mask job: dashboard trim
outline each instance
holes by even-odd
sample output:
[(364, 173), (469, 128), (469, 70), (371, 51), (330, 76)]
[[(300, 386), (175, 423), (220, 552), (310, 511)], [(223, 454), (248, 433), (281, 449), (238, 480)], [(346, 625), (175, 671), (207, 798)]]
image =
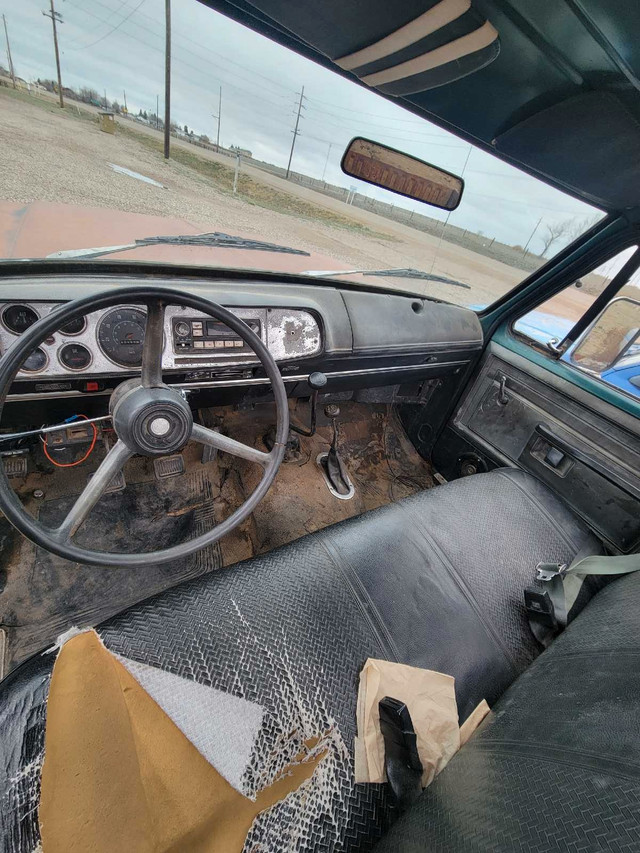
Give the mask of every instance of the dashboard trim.
[[(325, 374), (328, 379), (337, 378), (354, 378), (377, 375), (390, 375), (416, 372), (430, 373), (443, 368), (456, 368), (468, 364), (468, 360), (459, 360), (426, 364), (346, 370), (342, 371), (329, 371)], [(195, 382), (167, 383), (170, 387), (182, 390), (203, 390), (212, 388), (269, 385), (271, 381), (266, 377), (240, 379), (226, 379)], [(29, 392), (22, 394), (9, 394), (6, 402), (80, 397), (85, 398), (104, 396), (109, 396), (113, 393), (113, 389), (106, 389), (98, 392), (84, 392), (75, 390), (59, 392)], [(282, 378), (285, 383), (295, 383), (308, 380), (310, 374), (297, 374), (289, 376), (283, 375)]]

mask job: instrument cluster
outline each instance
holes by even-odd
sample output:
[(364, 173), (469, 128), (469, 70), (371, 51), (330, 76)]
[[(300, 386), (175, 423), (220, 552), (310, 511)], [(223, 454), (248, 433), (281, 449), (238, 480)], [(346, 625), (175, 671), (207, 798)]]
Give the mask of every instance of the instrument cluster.
[[(141, 366), (147, 314), (144, 306), (125, 305), (99, 311), (66, 323), (27, 357), (18, 374), (18, 378), (57, 377), (83, 374), (106, 375), (122, 372), (132, 373)], [(167, 306), (165, 314), (165, 342), (163, 356), (163, 369), (169, 370), (220, 365), (245, 364), (257, 361), (250, 346), (224, 324), (205, 315), (180, 306)], [(316, 355), (321, 349), (321, 334), (319, 324), (311, 312), (295, 309), (267, 308), (231, 308), (234, 314), (245, 321), (250, 330), (259, 336), (277, 360), (286, 360)], [(0, 304), (0, 347), (3, 353), (12, 346), (23, 332), (60, 304), (53, 302), (12, 302)]]

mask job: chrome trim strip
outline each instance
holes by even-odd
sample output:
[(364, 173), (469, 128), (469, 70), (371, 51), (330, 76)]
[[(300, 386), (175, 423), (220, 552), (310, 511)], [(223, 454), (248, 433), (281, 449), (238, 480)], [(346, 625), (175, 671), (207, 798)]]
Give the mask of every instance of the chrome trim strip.
[[(468, 364), (467, 360), (414, 365), (403, 365), (390, 367), (359, 369), (327, 372), (325, 375), (330, 378), (384, 374), (391, 374), (405, 372), (430, 372), (441, 367), (456, 367)], [(217, 380), (203, 382), (169, 383), (170, 387), (183, 390), (197, 390), (220, 387), (234, 387), (268, 385), (271, 381), (266, 377), (258, 378)], [(9, 394), (6, 401), (20, 401), (77, 397), (88, 398), (100, 396), (108, 396), (113, 392), (109, 390), (94, 392), (74, 391), (43, 393)], [(283, 376), (282, 380), (286, 383), (305, 381), (309, 378), (309, 374), (297, 374), (293, 376)]]

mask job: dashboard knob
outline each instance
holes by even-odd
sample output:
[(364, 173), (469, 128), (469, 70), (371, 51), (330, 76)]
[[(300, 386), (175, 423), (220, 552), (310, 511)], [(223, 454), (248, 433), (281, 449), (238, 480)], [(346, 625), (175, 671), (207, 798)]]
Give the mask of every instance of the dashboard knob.
[(327, 377), (324, 373), (320, 372), (314, 372), (308, 376), (308, 380), (307, 380), (310, 387), (314, 390), (318, 390), (326, 386), (327, 382)]
[(184, 337), (189, 335), (190, 330), (190, 326), (185, 322), (180, 322), (176, 324), (176, 331), (179, 336)]

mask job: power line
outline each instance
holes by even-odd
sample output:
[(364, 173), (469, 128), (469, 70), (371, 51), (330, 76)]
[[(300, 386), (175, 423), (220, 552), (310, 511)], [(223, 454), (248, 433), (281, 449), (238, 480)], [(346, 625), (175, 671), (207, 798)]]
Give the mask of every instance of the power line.
[[(119, 33), (136, 42), (137, 45), (142, 44), (152, 50), (163, 53), (164, 49), (123, 30)], [(224, 75), (218, 75), (224, 78), (226, 85), (251, 95), (257, 97), (255, 89), (250, 91), (227, 80)], [(178, 61), (195, 71), (201, 77), (203, 69), (178, 56)], [(279, 109), (283, 109), (283, 105), (269, 99), (260, 94), (260, 100), (267, 103), (270, 103)], [(73, 0), (69, 0), (71, 5), (81, 8), (85, 13), (102, 21), (105, 20), (73, 2)], [(134, 25), (153, 36), (159, 38), (163, 37), (158, 33), (156, 33), (132, 21)], [(218, 69), (218, 65), (203, 57), (198, 54), (194, 54), (196, 57)], [(285, 97), (275, 93), (271, 93), (276, 97)], [(187, 75), (182, 75), (189, 79)]]
[[(361, 115), (371, 116), (372, 117), (418, 124), (424, 120), (419, 119), (397, 118), (378, 113), (373, 113), (356, 109), (351, 107), (341, 106), (339, 108), (349, 112), (350, 113), (357, 113)], [(309, 100), (327, 106), (334, 107), (339, 106), (334, 104), (312, 96), (309, 96)]]
[[(207, 52), (221, 57), (226, 63), (234, 65), (250, 73), (253, 78), (259, 77), (268, 81), (273, 85), (283, 89), (292, 94), (295, 90), (252, 69), (242, 65), (236, 61), (216, 51), (212, 51), (209, 47), (191, 38), (176, 31), (173, 37), (187, 41), (206, 50)], [(145, 32), (157, 37), (161, 37), (161, 34), (134, 20), (132, 24)], [(105, 22), (105, 20), (100, 18), (92, 12), (90, 12), (84, 7), (72, 2), (71, 4), (82, 10), (84, 12)], [(92, 0), (94, 3), (111, 12), (114, 10), (99, 0)], [(158, 20), (142, 12), (138, 14), (156, 24)], [(217, 68), (223, 67), (209, 59), (205, 59), (208, 63)], [(255, 81), (244, 78), (248, 82), (252, 83)], [(142, 42), (150, 46), (148, 42)], [(135, 37), (128, 34), (131, 38)]]
[[(129, 14), (127, 15), (110, 30), (91, 43), (70, 49), (75, 50), (83, 50), (87, 48), (92, 47), (104, 40), (115, 32), (132, 17), (135, 12), (141, 7), (145, 0), (140, 0), (137, 6), (131, 10)], [(103, 23), (107, 23), (107, 21), (103, 21)]]
[[(432, 145), (436, 145), (442, 147), (455, 148), (459, 150), (464, 150), (463, 146), (442, 142), (434, 142), (428, 139), (428, 132), (414, 130), (407, 128), (388, 127), (384, 125), (377, 125), (376, 129), (384, 132), (389, 138), (409, 142), (427, 142)], [(343, 116), (339, 116), (321, 108), (315, 107), (314, 110), (323, 113), (333, 119), (335, 119), (334, 126), (342, 129), (348, 120)], [(285, 89), (288, 88), (267, 77), (247, 68), (239, 63), (232, 60), (227, 60), (242, 69), (249, 71), (252, 75), (260, 77), (277, 86)], [(229, 82), (225, 84), (239, 91), (252, 96), (256, 96), (255, 88), (250, 90), (238, 85), (237, 82)], [(177, 37), (203, 48), (206, 52), (224, 56), (221, 54), (217, 54), (194, 39), (177, 34)], [(145, 26), (135, 21), (131, 21), (133, 25), (154, 37), (160, 38), (160, 34)], [(133, 36), (132, 34), (126, 32), (122, 33), (129, 38), (134, 38), (152, 50), (161, 50), (157, 46)], [(178, 61), (200, 74), (202, 73), (202, 69), (185, 60), (180, 57), (175, 57)], [(199, 54), (194, 54), (199, 58), (206, 62), (218, 70), (220, 65), (206, 57)], [(277, 108), (282, 110), (282, 105), (261, 95), (261, 100), (271, 104)], [(362, 123), (355, 119), (350, 122), (354, 126), (354, 130), (362, 130)], [(83, 7), (81, 8), (84, 12), (103, 21), (105, 20)], [(398, 135), (398, 131), (401, 133), (420, 134), (420, 137), (413, 137)], [(92, 0), (105, 9), (111, 9), (99, 0)], [(155, 23), (155, 19), (144, 13), (140, 13), (142, 17), (147, 18)], [(433, 134), (434, 138), (441, 139), (437, 134)], [(276, 97), (282, 97), (282, 96), (271, 93)], [(323, 103), (327, 103), (317, 99), (313, 99)], [(395, 134), (388, 133), (396, 130)], [(367, 124), (375, 126), (372, 122)], [(71, 1), (71, 5), (77, 5)], [(334, 106), (341, 108), (338, 104)], [(131, 13), (126, 17), (131, 17)], [(238, 79), (237, 74), (234, 79)], [(309, 98), (305, 94), (305, 99)], [(266, 113), (271, 117), (273, 115)], [(329, 124), (332, 122), (325, 122)]]
[[(71, 41), (66, 44), (65, 49), (68, 50), (73, 50), (82, 49), (83, 45), (74, 46), (77, 42), (81, 41), (83, 37), (89, 35), (99, 29), (101, 25), (100, 21), (96, 26), (90, 28), (88, 32), (82, 32)], [(108, 21), (124, 6), (128, 3), (128, 0), (120, 0), (118, 7), (113, 10), (113, 15), (109, 15)]]

